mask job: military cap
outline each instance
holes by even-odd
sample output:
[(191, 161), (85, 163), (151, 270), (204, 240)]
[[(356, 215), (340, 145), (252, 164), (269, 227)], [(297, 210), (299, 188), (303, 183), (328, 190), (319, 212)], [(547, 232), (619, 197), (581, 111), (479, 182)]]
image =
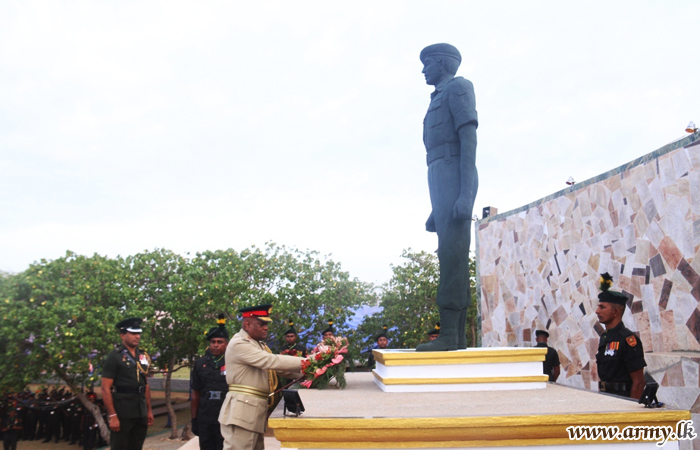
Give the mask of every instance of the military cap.
[(222, 338), (228, 340), (229, 338), (229, 334), (225, 326), (226, 321), (225, 317), (226, 316), (222, 313), (218, 315), (217, 326), (211, 328), (206, 335), (206, 339), (210, 340), (214, 338)]
[(547, 331), (543, 330), (536, 330), (535, 335), (537, 336), (535, 337), (544, 336), (548, 338), (549, 338), (549, 334)]
[(460, 53), (457, 48), (449, 44), (443, 43), (438, 43), (426, 47), (421, 51), (420, 56), (421, 63), (425, 63), (425, 59), (430, 56), (444, 56), (451, 57), (457, 59), (461, 63), (462, 58)]
[(335, 334), (335, 330), (333, 326), (334, 322), (334, 320), (333, 319), (329, 319), (327, 323), (328, 323), (328, 327), (322, 331), (322, 335), (328, 332)]
[(141, 325), (144, 319), (138, 318), (129, 318), (119, 322), (115, 327), (121, 331), (119, 332), (123, 332), (142, 333)]
[(613, 280), (612, 276), (607, 272), (602, 274), (599, 280), (599, 287), (601, 291), (598, 296), (599, 302), (604, 302), (626, 306), (628, 300), (627, 296), (620, 292), (610, 290), (609, 288), (612, 286)]
[(388, 326), (387, 325), (383, 325), (383, 331), (375, 337), (375, 342), (379, 340), (379, 338), (383, 337), (388, 339), (388, 338), (386, 333), (388, 329)]
[(428, 335), (439, 335), (440, 333), (440, 322), (437, 322), (433, 329), (429, 332), (428, 331)]
[(294, 326), (294, 323), (292, 319), (288, 319), (288, 326), (290, 327), (286, 332), (285, 330), (284, 335), (291, 334), (297, 335), (298, 334)]
[(254, 317), (261, 321), (268, 322), (272, 322), (272, 319), (268, 316), (272, 306), (271, 304), (264, 304), (262, 305), (241, 308), (238, 310), (242, 315), (243, 318)]

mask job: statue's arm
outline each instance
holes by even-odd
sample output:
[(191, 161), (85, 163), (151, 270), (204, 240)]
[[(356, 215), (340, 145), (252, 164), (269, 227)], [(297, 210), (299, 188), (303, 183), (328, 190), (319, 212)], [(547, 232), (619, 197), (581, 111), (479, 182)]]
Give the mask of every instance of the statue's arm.
[(453, 210), (453, 217), (462, 220), (470, 220), (478, 186), (478, 175), (475, 163), (476, 147), (476, 124), (469, 123), (459, 128), (458, 132), (460, 139), (460, 176), (461, 182), (460, 191), (460, 195), (455, 204)]
[(475, 163), (477, 142), (476, 131), (478, 124), (477, 113), (475, 107), (475, 96), (471, 82), (459, 77), (450, 96), (450, 107), (454, 120), (454, 125), (457, 130), (460, 141), (460, 195), (453, 208), (453, 217), (462, 220), (470, 220), (478, 187), (478, 176)]

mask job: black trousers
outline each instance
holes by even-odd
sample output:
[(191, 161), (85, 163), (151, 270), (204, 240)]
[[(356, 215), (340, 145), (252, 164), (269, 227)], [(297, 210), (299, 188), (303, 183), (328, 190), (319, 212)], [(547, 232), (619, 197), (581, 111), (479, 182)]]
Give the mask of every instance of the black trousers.
[(3, 439), (3, 444), (4, 450), (16, 450), (17, 446), (17, 442), (19, 438), (19, 433), (15, 430), (9, 430), (4, 432)]
[(205, 422), (199, 422), (199, 446), (201, 450), (223, 450), (224, 440), (221, 431), (220, 423), (217, 421)]
[(120, 426), (120, 432), (111, 431), (110, 446), (111, 450), (141, 450), (143, 446), (147, 433), (148, 426), (146, 417), (135, 419), (123, 419), (119, 418)]

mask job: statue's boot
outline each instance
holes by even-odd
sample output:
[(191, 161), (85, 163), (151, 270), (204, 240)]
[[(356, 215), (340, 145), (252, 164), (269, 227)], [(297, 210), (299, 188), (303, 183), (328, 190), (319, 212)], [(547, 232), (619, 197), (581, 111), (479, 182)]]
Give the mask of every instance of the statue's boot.
[(440, 336), (435, 340), (416, 346), (416, 352), (442, 351), (455, 350), (458, 348), (457, 337), (458, 334), (457, 329), (459, 323), (460, 311), (454, 310), (440, 309)]
[(459, 320), (457, 330), (457, 349), (467, 349), (466, 328), (467, 309), (464, 309), (459, 312)]

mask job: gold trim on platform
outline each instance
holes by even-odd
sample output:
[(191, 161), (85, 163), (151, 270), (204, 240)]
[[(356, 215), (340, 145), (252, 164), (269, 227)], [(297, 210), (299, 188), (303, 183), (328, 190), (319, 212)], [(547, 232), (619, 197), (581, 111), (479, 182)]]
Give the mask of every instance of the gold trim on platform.
[(269, 418), (269, 426), (274, 429), (275, 437), (282, 443), (282, 447), (299, 448), (386, 448), (388, 442), (392, 448), (488, 447), (537, 446), (572, 444), (625, 442), (630, 443), (636, 441), (603, 441), (569, 440), (566, 428), (570, 426), (618, 426), (621, 430), (628, 426), (670, 426), (674, 428), (679, 420), (690, 420), (690, 411), (647, 410), (636, 413), (627, 412), (588, 414), (537, 415), (519, 416), (496, 416), (424, 418), (361, 418), (353, 419)]
[(526, 348), (491, 350), (435, 352), (384, 352), (373, 350), (375, 361), (386, 366), (425, 365), (502, 363), (533, 362), (541, 362), (545, 360), (547, 348)]
[(373, 376), (385, 385), (429, 385), (452, 384), (469, 384), (500, 383), (547, 382), (549, 378), (547, 375), (521, 376), (505, 377), (480, 377), (458, 378), (383, 378), (373, 370)]

